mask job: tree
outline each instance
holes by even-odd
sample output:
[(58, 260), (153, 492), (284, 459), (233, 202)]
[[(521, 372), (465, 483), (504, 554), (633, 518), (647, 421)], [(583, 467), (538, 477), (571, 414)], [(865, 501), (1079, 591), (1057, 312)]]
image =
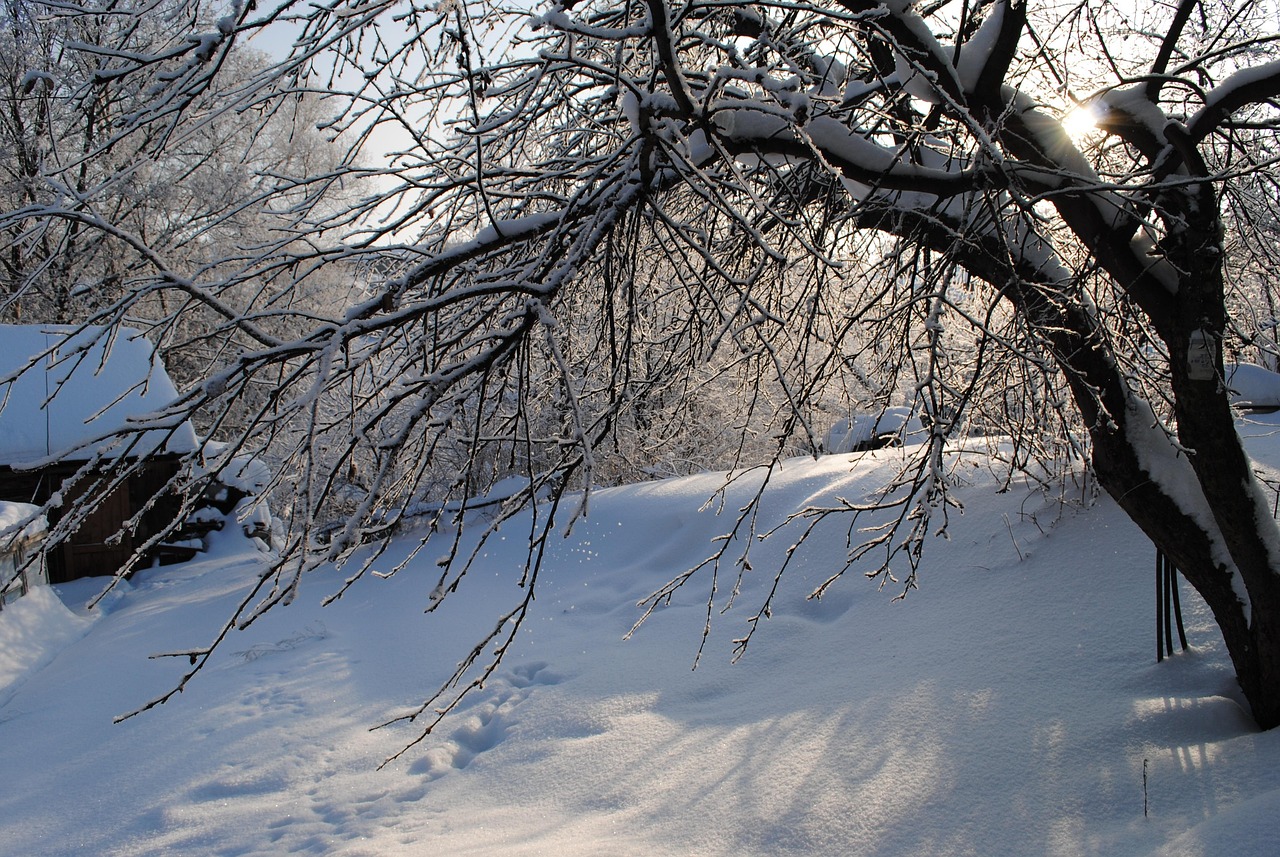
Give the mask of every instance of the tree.
[[(276, 449), (297, 475), (292, 534), (280, 561), (217, 638), (294, 595), (304, 570), (386, 537), (414, 510), (432, 509), (435, 529), (501, 475), (527, 478), (502, 515), (538, 497), (523, 599), (475, 649), (441, 696), (482, 682), (532, 603), (544, 547), (559, 518), (581, 514), (611, 446), (641, 438), (693, 400), (701, 373), (741, 383), (740, 438), (769, 437), (775, 454), (816, 445), (815, 413), (833, 397), (913, 405), (929, 430), (877, 507), (797, 510), (799, 517), (889, 515), (873, 540), (854, 540), (847, 565), (883, 582), (905, 561), (909, 589), (926, 536), (946, 526), (948, 440), (976, 426), (1013, 427), (1013, 467), (1058, 469), (1086, 457), (1099, 483), (1174, 562), (1211, 607), (1258, 725), (1280, 726), (1280, 537), (1235, 428), (1224, 373), (1224, 349), (1270, 346), (1269, 321), (1229, 313), (1271, 270), (1280, 36), (1262, 3), (1195, 0), (1163, 4), (1040, 6), (1029, 0), (828, 0), (822, 3), (605, 0), (552, 3), (537, 13), (495, 2), (240, 5), (216, 22), (188, 0), (185, 32), (146, 55), (107, 42), (76, 47), (101, 65), (83, 92), (146, 80), (120, 134), (153, 140), (151, 152), (216, 120), (187, 95), (216, 89), (224, 105), (278, 105), (302, 92), (320, 92), (335, 107), (329, 128), (361, 152), (394, 149), (374, 170), (343, 164), (342, 179), (370, 187), (359, 201), (213, 267), (185, 270), (139, 237), (68, 208), (4, 216), (69, 220), (140, 253), (151, 275), (85, 321), (117, 325), (158, 294), (174, 294), (217, 320), (208, 334), (235, 347), (158, 422), (189, 414), (236, 452)], [(363, 298), (332, 312), (295, 309), (285, 298), (298, 273), (352, 261), (377, 272)], [(266, 72), (218, 83), (218, 66), (232, 43), (285, 25), (293, 47)], [(433, 610), (463, 581), (469, 555), (457, 530), (430, 603)], [(656, 604), (702, 570), (750, 560), (727, 556), (729, 542), (652, 598)], [(231, 433), (223, 417), (260, 384), (273, 392)], [(321, 552), (309, 549), (340, 498), (352, 511)], [(1097, 129), (1074, 141), (1065, 128), (1073, 108), (1095, 112)], [(741, 445), (728, 463), (750, 464), (757, 451)], [(281, 176), (280, 194), (317, 179)], [(749, 508), (731, 525), (738, 536), (752, 527)], [(199, 670), (213, 646), (185, 653)]]
[[(132, 291), (137, 277), (148, 277), (147, 250), (161, 247), (173, 266), (205, 276), (219, 265), (235, 265), (237, 254), (255, 254), (263, 241), (314, 235), (315, 227), (296, 230), (299, 214), (339, 202), (333, 178), (341, 154), (316, 127), (324, 117), (310, 93), (270, 106), (209, 89), (197, 81), (179, 94), (182, 123), (154, 122), (143, 128), (132, 126), (138, 107), (156, 94), (140, 76), (125, 77), (113, 85), (114, 71), (90, 45), (108, 44), (137, 58), (168, 49), (170, 40), (188, 34), (191, 23), (173, 3), (127, 13), (68, 9), (28, 0), (7, 0), (0, 12), (4, 88), (0, 98), (0, 199), (8, 212), (0, 271), (0, 317), (23, 322), (75, 323)], [(270, 67), (263, 55), (239, 47), (217, 58), (222, 73), (233, 79), (250, 79)], [(136, 310), (154, 318), (171, 314), (169, 297), (159, 293), (151, 303)], [(183, 377), (185, 361), (208, 362), (170, 344), (169, 364)], [(203, 325), (186, 317), (170, 341), (190, 339)], [(310, 182), (282, 186), (280, 176), (313, 176)]]

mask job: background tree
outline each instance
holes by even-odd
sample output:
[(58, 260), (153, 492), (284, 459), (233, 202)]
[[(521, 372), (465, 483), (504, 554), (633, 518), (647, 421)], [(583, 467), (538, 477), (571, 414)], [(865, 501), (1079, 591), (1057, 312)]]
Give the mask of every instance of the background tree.
[[(123, 75), (93, 44), (147, 58), (186, 36), (202, 12), (166, 2), (129, 10), (71, 10), (28, 0), (7, 0), (1, 13), (4, 91), (0, 96), (0, 198), (10, 213), (3, 238), (6, 248), (0, 273), (0, 317), (8, 321), (75, 323), (127, 296), (152, 274), (151, 252), (161, 251), (175, 270), (208, 279), (213, 271), (260, 255), (262, 247), (315, 238), (323, 228), (317, 210), (330, 214), (341, 202), (341, 153), (320, 130), (325, 117), (314, 94), (299, 91), (290, 98), (264, 102), (196, 80), (164, 106), (174, 115), (144, 127), (133, 126), (137, 108), (157, 94), (143, 77)], [(199, 312), (173, 313), (180, 300), (158, 291), (130, 309), (134, 315), (171, 321), (164, 343), (168, 365), (179, 379), (198, 378), (214, 352), (198, 335), (208, 329)], [(325, 271), (290, 272), (287, 289), (294, 303), (333, 298), (344, 276), (336, 264)], [(229, 48), (217, 58), (220, 73), (232, 80), (251, 79), (271, 68), (264, 55), (250, 48)], [(335, 300), (345, 301), (350, 288), (342, 287)]]
[[(1223, 349), (1270, 348), (1270, 311), (1231, 316), (1270, 271), (1276, 106), (1280, 85), (1276, 24), (1263, 3), (1186, 0), (1176, 5), (1035, 5), (1032, 0), (737, 2), (610, 0), (550, 4), (535, 14), (493, 2), (238, 5), (220, 19), (188, 0), (175, 38), (141, 54), (119, 39), (74, 47), (99, 66), (76, 94), (133, 93), (113, 139), (148, 140), (134, 150), (156, 156), (247, 103), (273, 110), (300, 92), (322, 92), (332, 129), (364, 152), (392, 149), (376, 169), (292, 177), (263, 192), (287, 194), (337, 176), (369, 188), (356, 201), (207, 267), (193, 267), (75, 206), (16, 212), (0, 221), (77, 222), (108, 244), (126, 246), (148, 267), (118, 300), (85, 320), (116, 326), (165, 294), (180, 308), (155, 325), (162, 336), (192, 308), (208, 315), (207, 335), (234, 345), (161, 421), (188, 413), (238, 451), (276, 450), (294, 482), (291, 535), (279, 562), (215, 640), (294, 595), (304, 570), (386, 536), (425, 502), (438, 527), (500, 475), (525, 476), (497, 521), (537, 497), (524, 597), (477, 647), (443, 695), (483, 681), (531, 605), (546, 539), (587, 507), (590, 487), (609, 471), (610, 446), (637, 455), (640, 440), (692, 412), (709, 376), (737, 383), (735, 465), (757, 462), (763, 437), (776, 455), (816, 446), (823, 402), (910, 403), (928, 427), (897, 479), (875, 503), (796, 511), (813, 523), (843, 513), (856, 537), (867, 517), (884, 526), (854, 538), (845, 568), (910, 588), (926, 535), (946, 528), (949, 440), (974, 428), (1013, 427), (1010, 466), (1041, 475), (1087, 459), (1098, 481), (1183, 572), (1212, 608), (1258, 724), (1280, 725), (1280, 538), (1232, 420)], [(327, 266), (352, 264), (387, 273), (349, 306), (319, 310), (289, 304), (290, 285)], [(293, 46), (261, 73), (218, 79), (231, 44), (280, 27)], [(697, 574), (748, 573), (750, 547), (727, 537), (715, 553), (652, 597), (656, 605)], [(473, 546), (456, 529), (430, 609), (461, 584)], [(312, 550), (314, 533), (341, 501), (351, 512), (323, 550)], [(1094, 112), (1098, 130), (1073, 141), (1063, 123), (1077, 104)], [(752, 532), (751, 508), (727, 523), (737, 537)], [(205, 109), (197, 97), (216, 90), (222, 108)], [(213, 646), (185, 653), (199, 670)]]

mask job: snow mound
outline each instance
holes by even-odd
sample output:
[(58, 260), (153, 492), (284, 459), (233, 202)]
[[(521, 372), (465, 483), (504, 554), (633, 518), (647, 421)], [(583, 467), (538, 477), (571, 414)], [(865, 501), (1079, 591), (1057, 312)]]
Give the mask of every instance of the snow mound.
[(93, 623), (91, 618), (76, 615), (63, 604), (50, 586), (38, 586), (0, 611), (0, 705), (6, 703), (26, 677), (47, 665), (64, 649), (85, 635)]
[(0, 500), (0, 538), (7, 538), (15, 534), (9, 531), (25, 523), (19, 536), (33, 536), (45, 531), (47, 526), (44, 516), (37, 516), (40, 507), (31, 504), (12, 502)]
[[(924, 552), (919, 589), (902, 603), (852, 570), (816, 600), (809, 595), (845, 563), (851, 520), (819, 521), (775, 589), (775, 576), (806, 523), (796, 510), (867, 499), (905, 463), (906, 447), (783, 462), (774, 469), (697, 476), (600, 490), (569, 538), (550, 538), (528, 618), (493, 674), (404, 756), (379, 771), (376, 765), (420, 736), (421, 721), (368, 728), (414, 711), (528, 589), (519, 580), (542, 507), (509, 519), (479, 547), (475, 531), (458, 548), (478, 551), (476, 563), (438, 611), (424, 616), (441, 573), (434, 561), (447, 546), (405, 537), (374, 558), (374, 572), (326, 609), (323, 599), (343, 588), (352, 570), (326, 566), (302, 577), (296, 598), (230, 636), (202, 674), (169, 703), (113, 726), (112, 719), (171, 689), (190, 667), (189, 657), (154, 658), (155, 653), (188, 653), (218, 634), (228, 614), (261, 580), (271, 558), (249, 551), (138, 571), (127, 594), (77, 642), (78, 617), (41, 596), (0, 646), (19, 651), (37, 635), (59, 636), (0, 707), (1, 839), (9, 853), (63, 855), (275, 854), (689, 857), (914, 857), (918, 855), (1266, 855), (1280, 830), (1280, 734), (1254, 732), (1232, 689), (1232, 670), (1207, 606), (1184, 587), (1184, 616), (1192, 649), (1155, 665), (1151, 644), (1153, 550), (1109, 498), (1084, 504), (1084, 484), (1002, 483), (984, 460), (953, 461), (951, 488), (965, 509)], [(677, 590), (629, 637), (643, 601), (721, 546), (727, 551), (716, 580), (708, 567)], [(729, 530), (758, 492), (757, 531), (778, 530), (763, 541)], [(733, 661), (734, 645), (767, 598), (772, 605), (745, 657)], [(1275, 465), (1279, 434), (1259, 423), (1249, 451)], [(750, 569), (734, 563), (750, 547)]]
[(913, 415), (910, 409), (902, 407), (891, 407), (878, 414), (855, 414), (834, 423), (823, 442), (822, 451), (826, 454), (842, 454), (873, 449), (896, 443), (900, 444), (923, 431), (923, 426), (919, 418)]
[(1152, 857), (1218, 857), (1223, 854), (1237, 857), (1264, 857), (1275, 853), (1277, 833), (1275, 819), (1280, 818), (1280, 789), (1271, 789), (1262, 794), (1225, 808), (1196, 825), (1155, 852)]

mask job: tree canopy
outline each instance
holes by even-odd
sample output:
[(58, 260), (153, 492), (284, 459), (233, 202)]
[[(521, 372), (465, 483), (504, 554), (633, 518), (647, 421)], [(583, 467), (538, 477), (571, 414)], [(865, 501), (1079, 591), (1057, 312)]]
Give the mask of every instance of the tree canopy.
[[(819, 447), (824, 426), (850, 410), (910, 406), (924, 426), (898, 477), (878, 498), (796, 513), (811, 520), (848, 515), (851, 553), (827, 585), (850, 569), (909, 588), (927, 537), (946, 528), (950, 450), (966, 437), (988, 437), (1011, 469), (1043, 478), (1083, 463), (1211, 605), (1258, 723), (1280, 725), (1280, 541), (1263, 489), (1235, 433), (1224, 364), (1245, 359), (1275, 365), (1272, 271), (1280, 56), (1271, 7), (1253, 1), (1058, 5), (1027, 0), (834, 0), (818, 3), (603, 0), (528, 6), (466, 0), (210, 6), (196, 0), (158, 0), (97, 8), (22, 0), (9, 15), (76, 25), (47, 49), (90, 69), (74, 79), (33, 64), (11, 91), (16, 102), (45, 91), (82, 112), (98, 101), (119, 106), (118, 119), (67, 162), (46, 153), (27, 173), (43, 194), (0, 215), (16, 256), (33, 252), (52, 224), (74, 224), (131, 261), (120, 295), (87, 313), (85, 323), (145, 325), (166, 351), (216, 343), (198, 379), (157, 422), (190, 416), (228, 451), (272, 457), (288, 491), (292, 529), (279, 562), (218, 637), (293, 596), (307, 567), (344, 559), (416, 516), (445, 531), (500, 477), (523, 477), (496, 518), (535, 503), (525, 597), (460, 666), (453, 688), (481, 681), (531, 605), (545, 540), (588, 509), (591, 486), (613, 478), (690, 466), (679, 445), (703, 464), (741, 468)], [(257, 170), (250, 195), (279, 216), (262, 231), (211, 237), (209, 261), (190, 260), (114, 217), (120, 182), (235, 117), (272, 114), (314, 103), (319, 127), (350, 153), (322, 168), (298, 162)], [(750, 574), (751, 508), (729, 515), (733, 538), (649, 600), (657, 605), (697, 574)], [(435, 610), (465, 578), (468, 552), (457, 528), (428, 605)], [(342, 271), (358, 287), (349, 301), (315, 300), (307, 285), (322, 271)], [(234, 60), (241, 43), (269, 46), (273, 58), (247, 69)], [(113, 177), (87, 188), (68, 177), (91, 162)], [(341, 204), (322, 204), (314, 190), (340, 185)], [(211, 469), (205, 461), (182, 488), (190, 494)], [(246, 202), (232, 194), (218, 210), (233, 214)], [(185, 653), (198, 671), (212, 647)]]

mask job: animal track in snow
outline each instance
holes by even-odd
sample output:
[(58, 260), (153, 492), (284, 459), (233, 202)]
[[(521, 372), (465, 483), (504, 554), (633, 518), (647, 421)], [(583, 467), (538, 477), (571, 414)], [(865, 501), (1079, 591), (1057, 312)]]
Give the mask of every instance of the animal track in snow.
[(432, 780), (452, 770), (464, 770), (476, 757), (500, 744), (516, 721), (514, 713), (520, 704), (539, 686), (555, 685), (563, 678), (549, 669), (543, 661), (518, 665), (507, 674), (490, 679), (480, 697), (456, 715), (459, 722), (446, 741), (430, 750), (410, 767), (410, 773), (427, 775)]
[(233, 653), (233, 657), (237, 658), (243, 663), (251, 663), (267, 656), (289, 651), (296, 649), (310, 642), (327, 639), (329, 635), (323, 623), (315, 622), (309, 624), (292, 636), (273, 643), (259, 643), (246, 650)]
[(561, 676), (550, 670), (545, 662), (534, 662), (518, 666), (513, 669), (509, 680), (513, 687), (526, 688), (537, 685), (551, 685), (558, 684), (563, 680)]

